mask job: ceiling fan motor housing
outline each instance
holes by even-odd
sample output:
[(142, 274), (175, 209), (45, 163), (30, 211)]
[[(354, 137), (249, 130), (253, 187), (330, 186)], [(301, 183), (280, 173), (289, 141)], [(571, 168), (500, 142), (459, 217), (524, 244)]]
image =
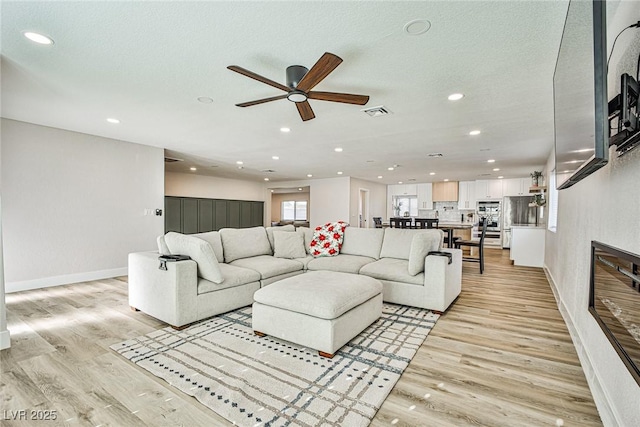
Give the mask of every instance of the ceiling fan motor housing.
[(298, 65), (293, 65), (286, 68), (286, 85), (292, 89), (295, 89), (300, 81), (309, 71), (306, 67)]

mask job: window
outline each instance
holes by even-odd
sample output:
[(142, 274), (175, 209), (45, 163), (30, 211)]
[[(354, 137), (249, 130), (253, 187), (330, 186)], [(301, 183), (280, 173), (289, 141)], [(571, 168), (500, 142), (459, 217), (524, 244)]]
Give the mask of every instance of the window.
[(405, 212), (409, 212), (409, 216), (418, 217), (418, 201), (416, 196), (395, 196), (393, 204), (394, 208), (394, 215), (399, 216), (404, 216)]
[(548, 230), (555, 233), (557, 228), (557, 221), (558, 199), (558, 191), (556, 188), (556, 174), (554, 169), (550, 174), (549, 178), (548, 195), (549, 216), (548, 219)]
[(307, 221), (307, 201), (282, 201), (282, 220)]

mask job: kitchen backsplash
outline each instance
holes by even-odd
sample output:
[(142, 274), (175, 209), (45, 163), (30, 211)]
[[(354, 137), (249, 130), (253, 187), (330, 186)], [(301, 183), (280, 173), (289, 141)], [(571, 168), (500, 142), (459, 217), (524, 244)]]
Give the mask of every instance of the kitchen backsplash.
[[(464, 215), (465, 222), (473, 222), (475, 219), (475, 210), (459, 210), (457, 202), (434, 202), (434, 210), (419, 210), (419, 216), (427, 218), (435, 218), (437, 213), (437, 217), (442, 221), (453, 221), (457, 222), (461, 221), (461, 216)], [(466, 214), (471, 214), (474, 216), (470, 217)]]

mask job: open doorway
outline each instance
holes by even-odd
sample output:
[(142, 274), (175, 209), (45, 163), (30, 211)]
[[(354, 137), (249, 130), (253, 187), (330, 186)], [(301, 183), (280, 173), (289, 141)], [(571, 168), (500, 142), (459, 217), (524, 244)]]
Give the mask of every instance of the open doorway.
[(270, 189), (271, 195), (271, 226), (279, 226), (291, 224), (295, 226), (300, 226), (309, 227), (310, 209), (310, 189), (307, 185), (306, 187), (283, 188), (274, 188)]
[(369, 189), (359, 189), (358, 217), (358, 228), (369, 228)]

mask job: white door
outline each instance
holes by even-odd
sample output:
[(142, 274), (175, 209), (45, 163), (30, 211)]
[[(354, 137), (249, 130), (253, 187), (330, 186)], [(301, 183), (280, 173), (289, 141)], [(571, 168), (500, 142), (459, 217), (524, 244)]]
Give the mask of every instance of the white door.
[(358, 227), (363, 228), (369, 228), (369, 190), (365, 189), (359, 189), (359, 208), (358, 223)]

